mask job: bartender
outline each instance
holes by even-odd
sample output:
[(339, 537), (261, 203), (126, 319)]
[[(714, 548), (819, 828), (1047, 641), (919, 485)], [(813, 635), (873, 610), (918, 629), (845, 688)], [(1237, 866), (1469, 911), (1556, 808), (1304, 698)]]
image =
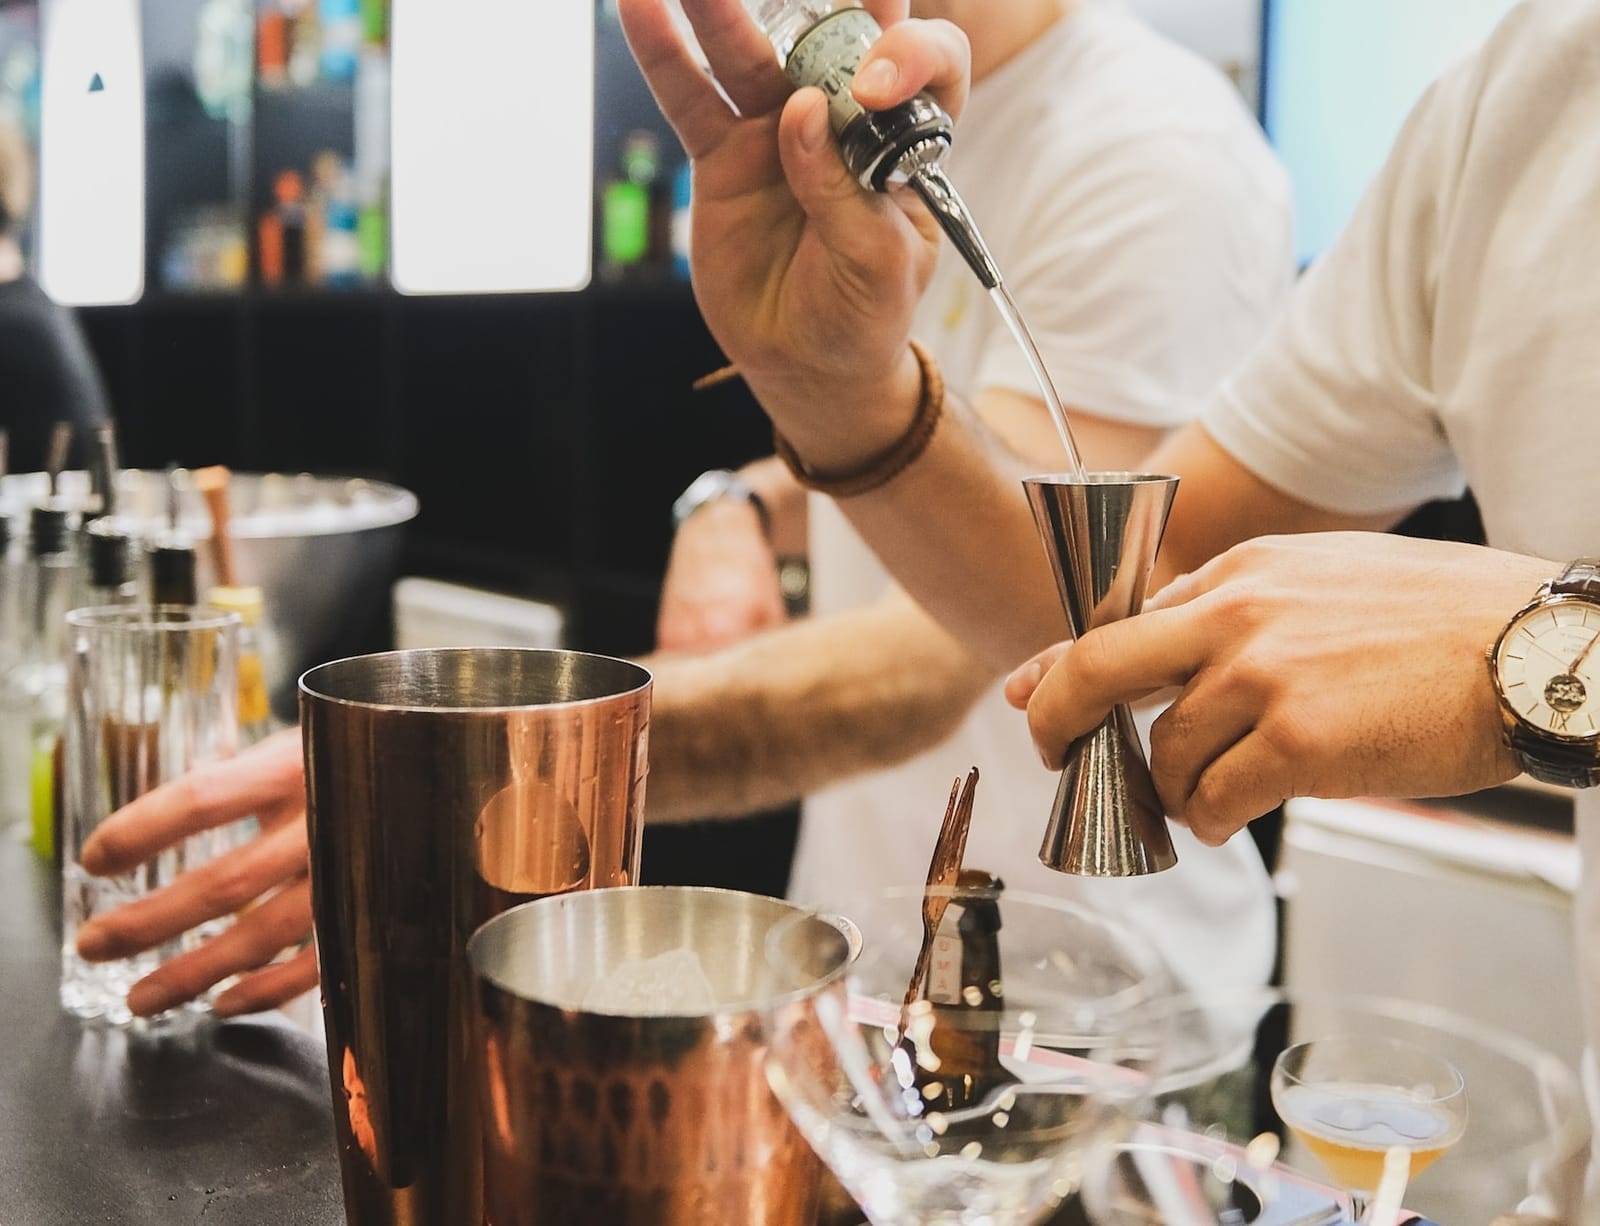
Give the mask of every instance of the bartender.
[(25, 137), (14, 124), (0, 118), (0, 428), (9, 435), (9, 468), (14, 471), (38, 471), (45, 467), (51, 430), (60, 421), (74, 425), (76, 436), (87, 441), (93, 427), (109, 419), (106, 393), (80, 328), (70, 311), (51, 300), (26, 270), (21, 240), (33, 192), (33, 165)]
[[(1600, 784), (1600, 648), (1600, 602), (1600, 362), (1594, 355), (1600, 284), (1585, 260), (1600, 232), (1600, 0), (1529, 0), (1511, 13), (1481, 50), (1426, 93), (1344, 236), (1305, 279), (1274, 335), (1144, 467), (1182, 477), (1149, 613), (1051, 649), (1017, 671), (1010, 685), (1049, 767), (1114, 705), (1174, 686), (1180, 695), (1154, 728), (1152, 769), (1168, 812), (1214, 843), (1288, 796), (1451, 795), (1506, 781), (1519, 770), (1578, 789)], [(910, 204), (861, 192), (829, 139), (825, 96), (805, 89), (756, 112), (733, 113), (679, 41), (661, 0), (621, 0), (634, 51), (696, 165), (695, 238), (697, 296), (706, 320), (812, 481), (823, 487), (847, 472), (858, 487), (935, 418), (929, 445), (894, 478), (838, 503), (905, 586), (975, 650), (999, 661), (1035, 653), (1058, 633), (1059, 606), (1036, 565), (1036, 533), (1014, 480), (996, 470), (955, 407), (939, 403), (907, 343), (910, 318), (940, 240), (928, 216)], [(888, 30), (855, 78), (856, 97), (871, 110), (894, 106), (927, 86), (959, 108), (968, 71), (963, 40), (940, 23), (903, 22)], [(1491, 548), (1379, 536), (1415, 505), (1471, 483), (1482, 505)], [(715, 21), (719, 0), (684, 0), (718, 79), (755, 72), (764, 51), (749, 23)], [(1579, 901), (1582, 976), (1591, 1040), (1600, 1036), (1600, 886), (1589, 879)], [(1579, 843), (1600, 856), (1600, 792), (1578, 795)], [(1569, 1201), (1539, 1206), (1562, 1221), (1596, 1220)], [(1485, 651), (1503, 637), (1513, 649), (1486, 667)], [(776, 136), (776, 157), (751, 156)]]
[[(1600, 549), (1600, 362), (1592, 355), (1600, 286), (1589, 267), (1600, 211), (1600, 0), (1530, 0), (1514, 10), (1484, 47), (1427, 92), (1345, 235), (1303, 281), (1284, 321), (1187, 426), (1143, 464), (1183, 477), (1149, 612), (1032, 660), (1011, 681), (1048, 766), (1113, 704), (1171, 687), (1180, 695), (1155, 727), (1152, 768), (1169, 813), (1215, 843), (1279, 800), (1296, 795), (1449, 795), (1505, 781), (1519, 770), (1584, 790), (1600, 781), (1600, 645), (1569, 625), (1555, 644), (1542, 634), (1575, 608), (1599, 637)], [(808, 89), (736, 115), (680, 41), (662, 0), (622, 0), (621, 11), (636, 55), (695, 162), (695, 290), (707, 323), (770, 414), (806, 479), (824, 488), (845, 472), (865, 486), (917, 430), (928, 444), (889, 479), (837, 502), (906, 587), (980, 655), (1007, 667), (1046, 647), (1059, 631), (1059, 603), (1037, 564), (1037, 538), (1021, 493), (922, 371), (907, 342), (912, 312), (938, 252), (939, 231), (915, 202), (862, 193), (830, 141), (824, 97)], [(955, 28), (937, 22), (893, 24), (865, 63), (854, 90), (866, 107), (889, 108), (927, 86), (959, 110), (966, 81), (966, 45)], [(1458, 492), (1467, 479), (1480, 497), (1491, 548), (1401, 540), (1377, 533), (1424, 499)], [(684, 0), (719, 79), (777, 71), (758, 33), (728, 0)], [(1586, 881), (1578, 908), (1589, 1033), (1600, 1036), (1600, 887)], [(1579, 842), (1600, 841), (1600, 792), (1578, 795)], [(1562, 1221), (1591, 1221), (1568, 1199), (1539, 1206)], [(1485, 651), (1504, 636), (1520, 659), (1485, 664)]]

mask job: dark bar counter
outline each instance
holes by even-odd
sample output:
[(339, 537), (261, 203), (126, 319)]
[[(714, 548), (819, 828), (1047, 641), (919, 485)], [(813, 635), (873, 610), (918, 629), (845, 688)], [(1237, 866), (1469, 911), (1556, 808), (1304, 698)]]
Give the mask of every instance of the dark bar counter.
[(59, 893), (47, 868), (9, 831), (0, 831), (0, 1222), (7, 1226), (72, 1226), (108, 1222), (135, 1226), (197, 1222), (219, 1226), (318, 1226), (343, 1222), (325, 1057), (314, 1037), (275, 1014), (203, 1026), (186, 1036), (159, 1037), (79, 1022), (61, 1012), (57, 999), (59, 964)]

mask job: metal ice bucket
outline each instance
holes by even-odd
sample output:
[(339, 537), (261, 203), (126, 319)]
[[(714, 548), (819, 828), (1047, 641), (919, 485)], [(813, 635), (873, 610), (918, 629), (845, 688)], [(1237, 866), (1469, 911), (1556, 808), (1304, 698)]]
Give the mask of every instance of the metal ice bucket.
[[(536, 901), (509, 910), (481, 927), (467, 947), (475, 984), (475, 1045), (484, 1133), (485, 1221), (500, 1226), (587, 1222), (660, 1226), (734, 1222), (744, 1226), (811, 1226), (816, 1220), (823, 1167), (769, 1089), (764, 1072), (764, 1021), (775, 1013), (810, 1013), (822, 994), (836, 993), (842, 1009), (850, 944), (839, 928), (776, 899), (714, 889), (665, 887), (598, 890)], [(602, 1012), (584, 1005), (593, 990), (626, 961), (653, 958), (683, 948), (698, 954), (715, 1007), (675, 1012)]]

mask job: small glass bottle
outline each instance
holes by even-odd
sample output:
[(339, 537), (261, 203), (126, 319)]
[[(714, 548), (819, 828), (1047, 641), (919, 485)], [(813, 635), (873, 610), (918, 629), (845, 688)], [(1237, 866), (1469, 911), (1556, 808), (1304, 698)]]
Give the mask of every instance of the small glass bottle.
[[(238, 745), (241, 750), (260, 742), (276, 730), (272, 715), (268, 679), (276, 662), (275, 645), (268, 622), (264, 619), (264, 596), (261, 588), (253, 586), (216, 586), (207, 593), (207, 603), (213, 607), (237, 614), (240, 619), (237, 638), (238, 715)], [(210, 854), (216, 855), (251, 842), (260, 830), (257, 816), (248, 816), (213, 831), (214, 841)]]
[(883, 31), (873, 16), (855, 0), (744, 0), (745, 8), (767, 35), (787, 76), (796, 87), (817, 86), (828, 96), (830, 125), (846, 165), (862, 186), (880, 192), (902, 182), (914, 189), (985, 288), (993, 291), (1003, 283), (1001, 272), (974, 223), (968, 208), (941, 167), (951, 145), (953, 121), (926, 92), (884, 111), (867, 111), (853, 96), (851, 85), (862, 60)]
[(791, 81), (797, 86), (818, 86), (828, 95), (831, 124), (846, 162), (863, 186), (879, 191), (943, 160), (950, 144), (952, 121), (933, 99), (924, 93), (900, 105), (881, 112), (869, 112), (854, 99), (850, 86), (863, 57), (883, 32), (874, 17), (855, 0), (745, 0), (745, 7), (766, 34)]
[(66, 703), (66, 672), (63, 651), (66, 613), (77, 604), (79, 569), (71, 513), (56, 504), (45, 504), (31, 512), (27, 604), (29, 642), (21, 662), (5, 674), (0, 705), (0, 823), (31, 822), (33, 848), (43, 857), (53, 858), (55, 850), (55, 798), (59, 790), (59, 744)]
[(998, 937), (1001, 926), (999, 899), (1005, 885), (998, 877), (980, 870), (962, 869), (935, 946), (925, 992), (932, 1009), (932, 1026), (927, 1041), (938, 1062), (936, 1071), (919, 1068), (920, 1087), (931, 1109), (948, 1112), (973, 1107), (1017, 1079), (999, 1061), (1004, 992)]
[(217, 586), (209, 591), (207, 604), (240, 616), (238, 639), (238, 719), (240, 748), (247, 748), (274, 732), (268, 678), (272, 674), (271, 665), (275, 662), (270, 628), (264, 618), (264, 599), (262, 589), (254, 586)]

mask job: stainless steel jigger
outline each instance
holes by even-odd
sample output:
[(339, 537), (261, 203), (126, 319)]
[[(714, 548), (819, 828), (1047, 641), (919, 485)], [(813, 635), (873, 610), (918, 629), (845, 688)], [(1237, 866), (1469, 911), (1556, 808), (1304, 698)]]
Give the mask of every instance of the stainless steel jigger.
[[(1100, 472), (1079, 478), (1055, 475), (1026, 478), (1024, 484), (1074, 637), (1140, 611), (1178, 481), (1174, 476)], [(1151, 874), (1172, 867), (1178, 860), (1129, 708), (1119, 704), (1099, 727), (1070, 745), (1039, 859), (1055, 871), (1091, 877), (1125, 877)]]

